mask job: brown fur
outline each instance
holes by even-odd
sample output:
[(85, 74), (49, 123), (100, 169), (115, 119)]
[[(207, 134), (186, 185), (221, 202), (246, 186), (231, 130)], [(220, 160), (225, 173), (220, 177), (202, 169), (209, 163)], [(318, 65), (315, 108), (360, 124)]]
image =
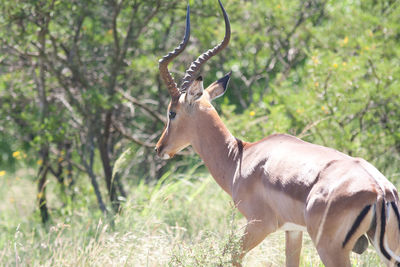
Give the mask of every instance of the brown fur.
[[(171, 157), (186, 146), (191, 145), (200, 156), (216, 181), (233, 199), (239, 210), (249, 221), (243, 239), (243, 252), (239, 258), (258, 244), (269, 234), (290, 223), (305, 227), (314, 243), (325, 266), (350, 266), (349, 253), (360, 239), (358, 246), (365, 250), (365, 241), (362, 237), (369, 229), (369, 236), (372, 240), (379, 230), (380, 219), (377, 220), (377, 230), (370, 230), (374, 218), (379, 217), (380, 211), (371, 208), (348, 239), (344, 248), (342, 246), (347, 234), (362, 210), (368, 205), (374, 206), (380, 198), (398, 204), (397, 190), (381, 173), (365, 160), (351, 157), (333, 149), (309, 143), (292, 136), (284, 134), (276, 134), (254, 143), (242, 142), (231, 135), (210, 103), (211, 97), (219, 96), (225, 89), (214, 84), (204, 91), (201, 80), (192, 84), (188, 91), (192, 96), (202, 92), (202, 97), (188, 100), (184, 93), (179, 100), (171, 103), (168, 109), (176, 112), (176, 117), (169, 122), (156, 147), (160, 156), (167, 154)], [(286, 233), (286, 258), (287, 266), (298, 266), (301, 247), (301, 232), (294, 230)], [(389, 215), (386, 227), (389, 248), (399, 256), (399, 232), (397, 219), (393, 210)]]

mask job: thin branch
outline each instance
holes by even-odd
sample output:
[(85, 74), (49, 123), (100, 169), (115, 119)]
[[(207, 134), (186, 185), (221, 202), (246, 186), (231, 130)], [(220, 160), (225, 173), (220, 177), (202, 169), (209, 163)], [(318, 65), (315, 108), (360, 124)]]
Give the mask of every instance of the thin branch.
[(161, 122), (166, 123), (166, 119), (162, 115), (155, 111), (147, 107), (147, 105), (146, 105), (135, 98), (131, 96), (118, 87), (116, 90), (116, 91), (121, 94), (124, 98), (133, 104), (145, 110), (146, 111), (153, 117)]
[(72, 106), (71, 106), (62, 94), (55, 94), (55, 98), (56, 98), (64, 105), (66, 109), (70, 112), (72, 120), (76, 123), (78, 127), (84, 126), (83, 125), (82, 120), (79, 118), (75, 116), (75, 111), (74, 111)]
[(117, 21), (118, 15), (120, 14), (121, 6), (122, 5), (118, 4), (114, 1), (113, 0), (114, 11), (113, 9), (112, 26), (112, 32), (114, 41), (115, 51), (115, 59), (116, 57), (117, 61), (120, 61), (119, 54), (120, 56), (120, 42), (118, 33), (117, 28), (118, 30)]
[(115, 123), (113, 123), (113, 126), (115, 130), (116, 130), (123, 136), (127, 139), (141, 146), (153, 148), (155, 147), (155, 143), (148, 143), (144, 141), (142, 141), (127, 132), (127, 131), (122, 125)]
[[(150, 143), (143, 141), (140, 140), (127, 132), (127, 131), (122, 125), (114, 123), (113, 125), (114, 129), (127, 139), (141, 146), (149, 148), (154, 148), (156, 144), (154, 143)], [(181, 151), (175, 154), (178, 155), (186, 155), (186, 156), (194, 154), (192, 150), (188, 150), (184, 151)]]
[(312, 122), (305, 126), (301, 133), (298, 135), (296, 136), (301, 139), (302, 138), (308, 135), (306, 133), (311, 129), (318, 125), (319, 123), (328, 119), (330, 119), (330, 117), (325, 117), (316, 121)]
[(377, 89), (379, 89), (381, 81), (381, 78), (377, 75), (376, 68), (374, 64), (371, 59), (368, 59), (368, 62), (372, 70), (372, 72), (374, 76), (377, 80)]

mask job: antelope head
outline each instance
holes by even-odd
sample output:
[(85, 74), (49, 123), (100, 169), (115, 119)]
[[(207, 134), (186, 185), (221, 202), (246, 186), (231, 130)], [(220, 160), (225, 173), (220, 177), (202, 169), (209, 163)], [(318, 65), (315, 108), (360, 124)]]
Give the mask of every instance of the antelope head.
[(200, 68), (205, 62), (225, 48), (229, 42), (231, 33), (228, 16), (220, 0), (219, 2), (225, 21), (225, 36), (222, 42), (213, 48), (200, 55), (190, 66), (186, 71), (180, 87), (177, 86), (168, 69), (168, 64), (184, 50), (189, 40), (190, 34), (190, 21), (189, 6), (187, 7), (186, 24), (186, 28), (183, 41), (171, 52), (162, 58), (159, 62), (159, 69), (161, 77), (166, 85), (171, 98), (168, 108), (168, 117), (166, 126), (155, 148), (158, 155), (165, 159), (172, 158), (175, 154), (189, 145), (193, 144), (197, 131), (195, 126), (198, 121), (207, 119), (207, 116), (211, 116), (216, 114), (215, 110), (211, 104), (210, 101), (222, 95), (225, 91), (230, 77), (230, 73), (210, 85), (205, 90), (203, 86), (203, 80), (201, 76), (196, 76)]

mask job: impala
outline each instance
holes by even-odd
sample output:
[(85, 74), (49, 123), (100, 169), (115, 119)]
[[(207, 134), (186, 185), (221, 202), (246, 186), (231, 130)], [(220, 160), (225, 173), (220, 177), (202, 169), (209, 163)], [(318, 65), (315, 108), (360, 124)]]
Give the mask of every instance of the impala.
[(234, 257), (234, 264), (240, 266), (241, 260), (246, 253), (257, 245), (269, 234), (278, 230), (285, 230), (286, 244), (286, 266), (299, 266), (303, 230), (307, 231), (311, 238), (323, 263), (327, 266), (350, 266), (350, 251), (361, 253), (368, 247), (368, 238), (382, 259), (389, 266), (400, 266), (400, 226), (399, 201), (396, 188), (372, 165), (363, 159), (349, 156), (331, 148), (309, 143), (287, 134), (274, 134), (254, 143), (245, 142), (234, 137), (223, 123), (210, 101), (222, 95), (226, 90), (230, 77), (230, 73), (203, 89), (203, 82), (201, 76), (195, 76), (206, 61), (226, 47), (231, 35), (229, 19), (223, 6), (219, 0), (225, 23), (225, 36), (222, 42), (197, 58), (185, 73), (181, 86), (177, 86), (168, 69), (168, 64), (184, 50), (189, 40), (190, 32), (190, 18), (188, 5), (186, 19), (186, 28), (184, 38), (177, 48), (159, 61), (160, 74), (167, 87), (172, 99), (168, 107), (168, 117), (167, 124), (156, 146), (156, 151), (159, 156), (166, 159), (171, 158), (180, 150), (191, 145), (201, 158), (216, 181), (232, 198), (238, 209), (248, 220), (241, 244), (242, 250), (241, 254)]

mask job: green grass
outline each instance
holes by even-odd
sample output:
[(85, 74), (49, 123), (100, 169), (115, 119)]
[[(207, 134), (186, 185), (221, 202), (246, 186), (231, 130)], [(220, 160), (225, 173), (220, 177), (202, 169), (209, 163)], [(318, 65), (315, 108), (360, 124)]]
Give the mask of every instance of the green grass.
[[(82, 196), (77, 196), (74, 205), (65, 215), (56, 217), (47, 230), (41, 225), (35, 207), (35, 186), (29, 173), (16, 180), (14, 174), (1, 177), (0, 186), (1, 228), (0, 247), (0, 261), (3, 266), (230, 266), (232, 255), (239, 248), (239, 240), (246, 222), (234, 208), (229, 196), (223, 192), (208, 174), (191, 174), (186, 175), (168, 174), (158, 183), (150, 186), (142, 183), (130, 188), (130, 196), (123, 208), (123, 212), (115, 218), (115, 224), (113, 228), (98, 213), (95, 205), (86, 206), (87, 199)], [(269, 236), (265, 241), (246, 256), (243, 266), (284, 266), (284, 232), (278, 232)], [(301, 266), (323, 266), (309, 238), (304, 236)], [(382, 266), (374, 250), (370, 247), (362, 256), (352, 255), (353, 266)], [(50, 183), (49, 188), (55, 190), (54, 186)]]

